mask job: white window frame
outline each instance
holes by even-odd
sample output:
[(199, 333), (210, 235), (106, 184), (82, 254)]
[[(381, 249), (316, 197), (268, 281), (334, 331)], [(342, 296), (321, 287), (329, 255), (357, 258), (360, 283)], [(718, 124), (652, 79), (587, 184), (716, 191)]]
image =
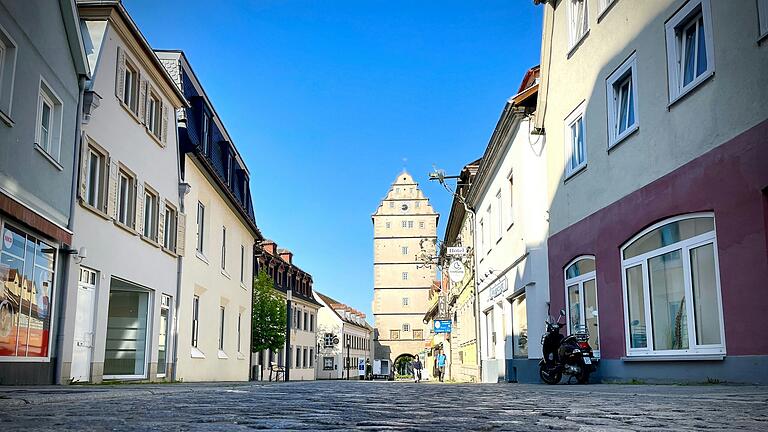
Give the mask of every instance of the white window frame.
[[(594, 256), (590, 255), (581, 255), (569, 262), (565, 267), (563, 271), (565, 284), (564, 287), (566, 311), (566, 333), (571, 335), (570, 318), (570, 312), (571, 308), (568, 288), (569, 286), (578, 285), (579, 289), (580, 325), (586, 326), (585, 301), (584, 283), (594, 279), (596, 294), (598, 289), (596, 275), (596, 270), (570, 278), (567, 277), (567, 271), (570, 266), (581, 260), (586, 259), (593, 261), (596, 269), (596, 261)], [(594, 349), (597, 347), (592, 347), (594, 356), (600, 358), (600, 349)], [(599, 315), (597, 316), (598, 326), (598, 333), (597, 338), (600, 342), (599, 328)], [(596, 298), (596, 301), (599, 314), (599, 299)]]
[[(669, 105), (671, 105), (705, 81), (715, 73), (715, 64), (713, 40), (712, 19), (710, 0), (691, 0), (675, 13), (676, 14), (665, 23), (669, 94)], [(707, 69), (686, 85), (683, 85), (684, 52), (683, 41), (683, 31), (691, 20), (695, 20), (700, 14), (703, 19), (704, 33), (706, 45)], [(697, 63), (694, 62), (694, 69)]]
[(147, 109), (148, 111), (147, 128), (153, 136), (161, 140), (162, 110), (162, 100), (155, 92), (150, 90), (148, 93)]
[(224, 352), (225, 325), (226, 323), (226, 307), (220, 304), (219, 327), (218, 349), (220, 352)]
[[(159, 212), (160, 204), (159, 195), (145, 183), (144, 187), (143, 208), (144, 212), (141, 216), (143, 219), (143, 232), (141, 233), (144, 237), (158, 242), (157, 234), (158, 236)], [(150, 199), (152, 204), (150, 206)]]
[(165, 202), (165, 205), (164, 226), (164, 230), (163, 247), (169, 251), (176, 252), (177, 248), (178, 213), (177, 209)]
[(193, 296), (192, 311), (192, 334), (191, 347), (197, 348), (199, 344), (199, 316), (200, 298), (197, 294)]
[(503, 209), (503, 203), (502, 192), (500, 188), (496, 195), (497, 219), (497, 242), (501, 240), (503, 235), (504, 230), (503, 217), (504, 214)]
[(486, 252), (485, 251), (484, 247), (486, 242), (486, 240), (485, 223), (483, 218), (481, 218), (478, 223), (480, 227), (480, 234), (479, 239), (480, 245), (479, 243), (480, 248), (479, 249), (480, 253)]
[(617, 0), (598, 0), (598, 20), (602, 19), (602, 18), (610, 8)]
[[(638, 113), (637, 68), (637, 64), (636, 53), (632, 53), (606, 80), (607, 111), (608, 113), (608, 147), (609, 149), (618, 144), (630, 135), (639, 129), (640, 122)], [(631, 94), (634, 123), (630, 125), (623, 131), (619, 134), (619, 125), (621, 109), (620, 102), (621, 93), (621, 86), (628, 78), (630, 81), (630, 88), (628, 98)]]
[[(124, 75), (124, 80), (123, 95), (121, 95), (121, 100), (123, 103), (133, 114), (138, 115), (139, 111), (139, 100), (140, 73), (138, 69), (126, 55), (123, 73)], [(131, 76), (130, 81), (128, 77), (129, 72)], [(129, 86), (129, 80), (130, 82), (130, 89)]]
[[(628, 357), (665, 357), (713, 355), (724, 356), (726, 352), (726, 346), (721, 285), (720, 281), (719, 262), (716, 232), (717, 228), (713, 213), (693, 213), (665, 219), (647, 228), (628, 240), (620, 249), (622, 280), (625, 340), (625, 347)], [(650, 283), (648, 273), (648, 260), (679, 249), (683, 258), (683, 273), (685, 290), (688, 343), (688, 349), (672, 350), (654, 350), (653, 327), (650, 296)], [(718, 305), (721, 345), (696, 345), (695, 318), (693, 299), (690, 262), (690, 250), (712, 243), (714, 253), (715, 277)], [(622, 258), (626, 249), (644, 235), (668, 224), (688, 219), (707, 217), (713, 218), (714, 230), (626, 259)], [(628, 289), (626, 274), (628, 269), (640, 265), (643, 273), (643, 285), (644, 311), (646, 323), (646, 348), (632, 348), (629, 321)]]
[[(63, 103), (61, 99), (52, 88), (45, 79), (41, 76), (39, 81), (38, 94), (37, 111), (35, 129), (35, 143), (37, 148), (53, 162), (59, 167), (63, 121)], [(47, 139), (43, 143), (42, 128), (43, 106), (48, 105), (50, 110), (47, 132)]]
[(12, 126), (11, 114), (12, 106), (17, 54), (17, 44), (0, 24), (0, 117), (8, 126)]
[[(108, 156), (99, 149), (90, 144), (84, 144), (87, 145), (86, 156), (88, 159), (85, 165), (87, 172), (85, 176), (85, 197), (83, 197), (85, 203), (94, 208), (104, 212), (106, 207), (106, 190), (108, 179), (108, 174), (109, 168), (107, 160)], [(98, 158), (96, 169), (96, 185), (94, 186), (91, 181), (91, 168), (93, 164), (94, 157)], [(94, 201), (92, 204), (89, 199), (93, 190), (94, 194)]]
[(241, 244), (241, 249), (240, 270), (240, 283), (243, 284), (245, 283), (245, 246)]
[(405, 332), (409, 332), (411, 331), (411, 327), (409, 323), (403, 323), (402, 326), (402, 331)]
[(222, 237), (221, 258), (221, 270), (226, 271), (226, 248), (227, 230), (225, 226), (222, 226)]
[(403, 297), (402, 300), (402, 306), (409, 306), (409, 298), (407, 297)]
[(408, 280), (408, 272), (402, 272), (402, 280)]
[(198, 201), (197, 212), (197, 234), (196, 251), (200, 254), (204, 254), (204, 250), (205, 244), (204, 240), (205, 226), (205, 206), (202, 202)]
[[(585, 114), (587, 103), (583, 100), (566, 118), (564, 122), (565, 126), (564, 134), (565, 144), (564, 148), (565, 152), (565, 180), (586, 168), (588, 161), (588, 143), (586, 138), (587, 132), (587, 128), (585, 118)], [(583, 159), (579, 164), (574, 167), (571, 162), (573, 155), (574, 144), (571, 129), (580, 119), (582, 123)]]
[[(565, 0), (567, 3), (567, 19), (569, 39), (569, 55), (588, 34), (590, 29), (589, 22), (589, 6), (587, 0)], [(583, 23), (576, 23), (574, 14), (575, 12), (574, 8), (577, 3), (583, 4), (584, 10), (584, 14)], [(578, 27), (583, 24), (584, 27), (582, 32), (578, 34)]]
[(425, 223), (422, 221), (420, 221), (419, 224), (419, 229), (424, 229), (425, 227)]
[[(121, 167), (118, 169), (117, 190), (117, 207), (116, 218), (117, 222), (124, 226), (131, 228), (135, 227), (136, 189), (136, 177)], [(126, 188), (127, 196), (124, 196), (121, 185), (123, 179), (126, 179)]]
[(407, 255), (408, 253), (408, 246), (401, 246), (401, 251), (402, 255)]
[(486, 247), (486, 253), (490, 253), (493, 247), (493, 228), (492, 207), (490, 203), (486, 210), (486, 215), (488, 226), (488, 241), (485, 243)]

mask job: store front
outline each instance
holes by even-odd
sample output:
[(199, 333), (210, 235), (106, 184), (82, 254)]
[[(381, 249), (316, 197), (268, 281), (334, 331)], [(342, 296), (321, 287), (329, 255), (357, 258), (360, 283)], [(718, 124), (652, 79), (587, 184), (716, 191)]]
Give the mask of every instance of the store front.
[(147, 377), (148, 323), (148, 309), (150, 298), (149, 292), (129, 283), (113, 278), (110, 287), (104, 362), (104, 379), (142, 379)]
[(51, 348), (54, 301), (58, 293), (55, 287), (58, 248), (53, 243), (42, 239), (19, 225), (0, 219), (0, 230), (2, 234), (2, 247), (0, 251), (0, 279), (2, 283), (0, 290), (0, 367), (11, 375), (2, 374), (3, 384), (19, 382), (46, 384), (52, 381), (51, 358)]

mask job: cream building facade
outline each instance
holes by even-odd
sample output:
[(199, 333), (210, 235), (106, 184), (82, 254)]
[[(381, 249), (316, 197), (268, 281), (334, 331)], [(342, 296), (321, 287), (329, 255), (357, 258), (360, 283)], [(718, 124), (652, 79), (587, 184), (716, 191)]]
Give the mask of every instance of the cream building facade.
[(178, 311), (178, 343), (176, 379), (187, 381), (247, 381), (249, 376), (250, 328), (254, 242), (262, 238), (255, 223), (248, 189), (249, 173), (232, 140), (183, 52), (177, 51), (157, 51), (158, 56), (178, 87), (190, 102), (189, 108), (176, 111), (179, 127), (182, 187), (186, 192), (181, 205), (193, 218), (183, 228), (189, 245), (188, 252), (183, 259)]
[(316, 300), (324, 306), (318, 312), (318, 321), (317, 340), (318, 352), (316, 364), (316, 373), (317, 379), (346, 379), (355, 380), (362, 379), (365, 375), (367, 366), (372, 364), (372, 342), (373, 330), (365, 320), (365, 314), (334, 299), (315, 291), (314, 295)]
[(415, 355), (423, 350), (430, 331), (429, 326), (422, 321), (429, 305), (429, 293), (436, 276), (435, 265), (427, 266), (416, 257), (423, 251), (434, 257), (438, 215), (410, 174), (404, 171), (394, 181), (372, 218), (374, 233), (374, 297), (372, 305), (375, 325), (374, 359), (388, 362), (389, 367), (402, 355)]

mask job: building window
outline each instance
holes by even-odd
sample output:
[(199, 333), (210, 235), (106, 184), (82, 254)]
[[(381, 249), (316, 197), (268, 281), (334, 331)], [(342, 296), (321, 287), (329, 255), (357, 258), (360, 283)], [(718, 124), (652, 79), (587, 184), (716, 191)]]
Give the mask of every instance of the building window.
[(138, 115), (138, 111), (139, 81), (139, 74), (135, 66), (134, 66), (123, 57), (124, 64), (123, 69), (123, 78), (124, 76), (123, 84), (122, 101), (133, 113)]
[(760, 40), (768, 35), (768, 0), (758, 0), (758, 14), (760, 34)]
[(503, 218), (502, 193), (500, 189), (496, 194), (497, 214), (497, 241), (501, 240), (503, 231)]
[(615, 0), (598, 0), (598, 14), (601, 15), (613, 4)]
[(486, 218), (488, 225), (488, 234), (489, 234), (487, 243), (485, 242), (487, 252), (490, 252), (492, 248), (492, 243), (494, 238), (493, 227), (494, 223), (492, 217), (492, 205), (488, 205), (486, 212)]
[(514, 222), (514, 177), (512, 172), (510, 172), (508, 177), (509, 193), (509, 202), (510, 222), (510, 227)]
[(307, 368), (309, 367), (308, 348), (306, 347), (304, 347), (302, 351), (303, 356), (302, 354), (303, 359), (302, 363), (302, 367)]
[(565, 124), (565, 140), (566, 146), (565, 150), (566, 162), (566, 177), (570, 176), (586, 166), (587, 162), (585, 135), (585, 128), (583, 116), (586, 102), (582, 102), (566, 119)]
[(62, 117), (63, 107), (62, 102), (45, 81), (41, 79), (38, 96), (36, 143), (41, 150), (58, 162), (61, 142)]
[(315, 332), (314, 315), (315, 314), (310, 314), (309, 319), (310, 317), (310, 332)]
[(240, 270), (240, 282), (243, 283), (245, 282), (245, 246), (241, 244), (241, 249)]
[(157, 95), (150, 91), (148, 100), (149, 98), (147, 109), (147, 128), (153, 135), (159, 139), (161, 138), (162, 112), (162, 103)]
[(608, 99), (609, 148), (616, 144), (633, 132), (638, 129), (639, 125), (637, 114), (637, 72), (636, 55), (633, 53), (617, 70), (610, 75), (606, 81), (606, 92)]
[(241, 330), (242, 312), (238, 312), (237, 325), (237, 352), (240, 353), (242, 352), (241, 347)]
[(420, 208), (420, 203), (421, 205), (420, 201), (416, 201), (415, 204), (415, 208)]
[(169, 344), (170, 338), (168, 333), (170, 320), (170, 313), (171, 297), (166, 295), (162, 295), (161, 300), (160, 323), (159, 329), (158, 346), (157, 374), (161, 376), (165, 376), (167, 368), (167, 362), (169, 351)]
[(389, 207), (392, 208), (394, 208), (394, 202), (392, 201), (389, 202)]
[(402, 326), (402, 331), (405, 332), (409, 332), (411, 328), (410, 325), (411, 324), (405, 323)]
[(0, 112), (4, 113), (6, 117), (10, 118), (13, 92), (13, 86), (15, 73), (16, 55), (17, 51), (15, 41), (7, 34), (2, 26), (0, 26)]
[(219, 325), (220, 323), (219, 333), (218, 348), (220, 351), (224, 351), (225, 323), (225, 307), (220, 305), (220, 320)]
[(485, 223), (483, 219), (482, 218), (479, 222), (480, 230), (480, 234), (479, 238), (480, 244), (480, 252), (485, 251), (484, 247), (487, 243), (486, 236)]
[(406, 246), (402, 246), (401, 249), (401, 251), (403, 255), (407, 255), (408, 253), (408, 247)]
[(202, 117), (202, 135), (201, 139), (202, 141), (203, 155), (209, 155), (210, 145), (210, 118), (207, 113), (203, 112)]
[(295, 362), (296, 367), (299, 368), (303, 367), (301, 363), (301, 347), (296, 347), (296, 351)]
[(390, 330), (390, 339), (395, 340), (399, 340), (400, 338), (400, 331), (398, 330)]
[(323, 357), (323, 370), (326, 371), (334, 370), (335, 366), (334, 365), (334, 357)]
[(198, 347), (199, 325), (199, 309), (200, 299), (198, 295), (193, 296), (192, 315), (192, 338), (191, 345), (194, 347)]
[(402, 306), (409, 306), (409, 298), (407, 297), (403, 297), (402, 300)]
[(421, 229), (425, 228), (425, 223), (422, 221), (420, 221), (419, 224), (419, 228)]
[(622, 250), (622, 269), (624, 278), (625, 322), (628, 355), (725, 354), (721, 298), (714, 218), (711, 214), (696, 214), (671, 219), (652, 226), (631, 240)]
[(158, 214), (159, 208), (158, 195), (150, 190), (145, 184), (144, 191), (144, 198), (143, 203), (144, 207), (143, 222), (143, 230), (142, 234), (147, 238), (157, 242)]
[(494, 312), (493, 308), (492, 308), (485, 312), (486, 330), (486, 338), (487, 356), (492, 359), (495, 358), (496, 340), (496, 331), (494, 319)]
[[(422, 329), (414, 329), (413, 332), (413, 339), (417, 340), (421, 340), (424, 338)], [(369, 341), (366, 341), (366, 345), (368, 342)]]
[[(9, 356), (11, 360), (25, 358), (49, 358), (51, 334), (51, 314), (55, 305), (55, 292), (53, 283), (56, 266), (57, 251), (53, 246), (31, 236), (5, 222), (2, 232), (3, 241), (0, 245), (0, 326), (0, 357)], [(92, 284), (96, 282), (94, 274)]]
[(587, 0), (566, 0), (567, 2), (568, 25), (569, 29), (569, 45), (571, 49), (577, 45), (587, 33), (589, 29), (588, 13)]
[(389, 229), (391, 228), (391, 224), (390, 222), (386, 222), (385, 225), (386, 228)]
[(402, 280), (408, 280), (408, 272), (402, 272)]
[(331, 333), (325, 333), (323, 339), (325, 348), (332, 348), (334, 345), (334, 335)]
[(118, 173), (118, 198), (117, 218), (118, 222), (133, 229), (135, 220), (136, 188), (136, 182), (134, 177), (126, 171), (121, 168)]
[(583, 257), (577, 259), (565, 269), (566, 304), (566, 320), (568, 324), (568, 334), (588, 333), (590, 345), (594, 351), (596, 356), (600, 356), (600, 347), (597, 292), (596, 281), (596, 265), (593, 257)]
[(106, 337), (106, 344), (104, 355), (103, 376), (108, 379), (114, 377), (146, 377), (146, 366), (149, 308), (148, 309), (150, 292), (139, 291), (137, 287), (113, 280), (110, 287)]
[(222, 237), (221, 258), (221, 268), (222, 270), (226, 270), (226, 227), (222, 227)]
[(308, 331), (309, 329), (309, 325), (308, 318), (309, 316), (307, 312), (303, 312), (303, 329), (304, 331)]
[(83, 195), (86, 202), (90, 206), (103, 212), (106, 207), (105, 193), (108, 174), (107, 156), (103, 153), (89, 145), (86, 152), (86, 161), (84, 179), (84, 191)]
[(683, 96), (714, 73), (711, 13), (709, 0), (693, 0), (684, 5), (665, 25), (666, 33), (669, 93), (671, 103)]
[(310, 369), (314, 367), (314, 350), (315, 349), (311, 348), (309, 350), (309, 360), (308, 358), (309, 363), (308, 365)]
[(166, 203), (165, 208), (163, 238), (163, 246), (170, 251), (176, 252), (177, 248), (177, 239), (178, 215), (175, 209)]
[(412, 229), (414, 226), (414, 222), (412, 221), (407, 221), (407, 228)]
[(511, 300), (513, 340), (512, 348), (513, 352), (513, 358), (528, 358), (528, 344), (527, 321), (526, 296), (523, 294)]
[(203, 253), (204, 243), (204, 236), (205, 214), (205, 206), (200, 202), (198, 202), (197, 213), (197, 244), (196, 248), (198, 252)]

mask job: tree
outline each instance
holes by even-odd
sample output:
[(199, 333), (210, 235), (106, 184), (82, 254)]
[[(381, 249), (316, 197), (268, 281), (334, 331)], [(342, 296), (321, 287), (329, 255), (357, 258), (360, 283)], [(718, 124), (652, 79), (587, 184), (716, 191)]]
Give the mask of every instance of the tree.
[(252, 324), (252, 352), (256, 353), (267, 349), (278, 352), (285, 344), (287, 317), (285, 300), (275, 291), (273, 280), (264, 270), (260, 270), (253, 283)]

